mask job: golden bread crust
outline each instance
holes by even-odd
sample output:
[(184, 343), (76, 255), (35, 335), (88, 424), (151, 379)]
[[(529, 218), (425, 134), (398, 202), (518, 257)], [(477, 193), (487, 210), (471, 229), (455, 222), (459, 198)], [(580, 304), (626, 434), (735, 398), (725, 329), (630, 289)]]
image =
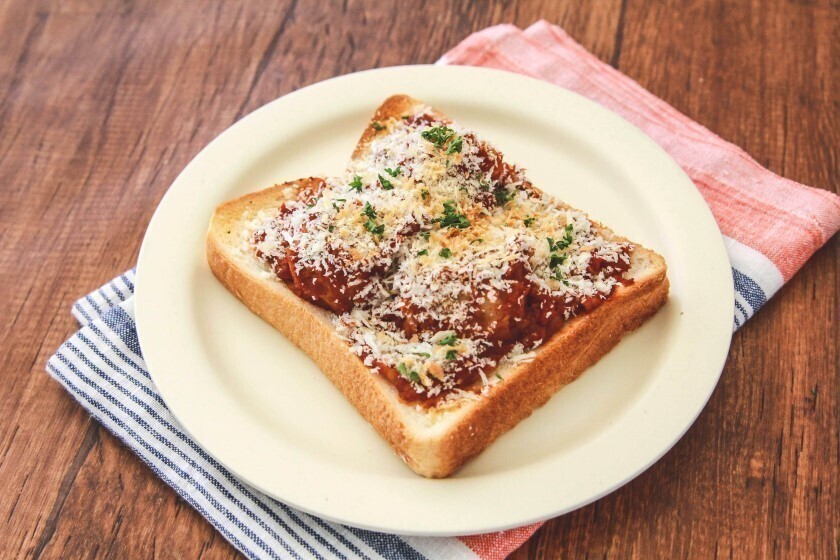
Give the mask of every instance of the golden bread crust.
[(388, 98), (379, 106), (363, 132), (352, 155), (352, 159), (358, 159), (364, 154), (373, 139), (378, 135), (383, 135), (387, 134), (387, 128), (378, 130), (374, 124), (377, 123), (383, 125), (392, 119), (399, 119), (404, 115), (412, 115), (414, 107), (421, 103), (409, 96), (401, 94), (397, 94)]

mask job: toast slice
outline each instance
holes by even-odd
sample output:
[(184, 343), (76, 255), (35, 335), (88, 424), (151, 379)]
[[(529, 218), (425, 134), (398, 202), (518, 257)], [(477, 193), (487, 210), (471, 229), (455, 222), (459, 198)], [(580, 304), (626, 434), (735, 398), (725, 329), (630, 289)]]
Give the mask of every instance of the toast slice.
[[(501, 167), (502, 156), (436, 111), (407, 96), (393, 96), (378, 109), (355, 149), (345, 178), (330, 180), (312, 177), (282, 184), (221, 204), (214, 213), (207, 236), (207, 259), (214, 274), (238, 299), (304, 350), (413, 471), (427, 477), (447, 477), (534, 411), (617, 344), (622, 336), (640, 325), (666, 302), (669, 286), (663, 257), (619, 236), (576, 211), (542, 194), (514, 167)], [(369, 329), (364, 308), (381, 293), (418, 279), (421, 284), (428, 279), (440, 294), (434, 305), (458, 314), (458, 303), (490, 305), (490, 311), (469, 316), (483, 318), (481, 337), (495, 338), (506, 355), (487, 357), (491, 345), (471, 347), (468, 328), (457, 322), (416, 328), (410, 320), (432, 314), (412, 313), (411, 299), (420, 288), (414, 285), (398, 299), (401, 349), (407, 361), (393, 365), (393, 352), (379, 351), (378, 343), (387, 333)], [(479, 146), (483, 161), (491, 160), (500, 166), (480, 171), (488, 177), (503, 168), (502, 177), (472, 189), (460, 186), (464, 198), (444, 200), (443, 213), (429, 219), (442, 205), (434, 187), (451, 196), (445, 183), (422, 182), (404, 153), (402, 172), (389, 165), (385, 176), (380, 155), (392, 135), (399, 138), (408, 126), (426, 133), (424, 148), (452, 163), (436, 173), (454, 173)], [(314, 213), (333, 204), (329, 233), (342, 234), (341, 216), (348, 214), (355, 229), (348, 236), (363, 274), (334, 270), (316, 277), (305, 276), (324, 262), (306, 260), (306, 251), (323, 254), (325, 249), (312, 231), (320, 227)], [(517, 322), (498, 315), (492, 301), (502, 301), (507, 315), (516, 315), (514, 303), (531, 295), (504, 300), (504, 288), (514, 293), (525, 284), (531, 285), (529, 294), (547, 290), (567, 306), (563, 320), (555, 318), (552, 328), (520, 320), (546, 336), (544, 341), (515, 328)], [(310, 216), (300, 229), (307, 245), (276, 261), (265, 258), (267, 225), (282, 219), (294, 221), (297, 214)], [(475, 283), (453, 303), (445, 300), (456, 281), (437, 284), (437, 273), (467, 270), (482, 279), (481, 270), (506, 270), (506, 276), (491, 279), (497, 291)], [(513, 264), (500, 264), (508, 253), (494, 252), (493, 240), (527, 239), (510, 251), (521, 251), (521, 262), (536, 263), (527, 280), (510, 278)], [(460, 384), (448, 373), (440, 374), (440, 366), (455, 368), (463, 362), (480, 372)], [(595, 275), (591, 266), (576, 269), (574, 262), (591, 262), (600, 250), (616, 258)], [(414, 188), (421, 198), (401, 200), (393, 216), (386, 211), (388, 197), (400, 197)], [(476, 274), (467, 260), (488, 252), (492, 253)], [(537, 202), (544, 211), (538, 216), (516, 214), (521, 206), (532, 210)], [(543, 235), (560, 219), (559, 231), (544, 244)], [(277, 218), (281, 206), (290, 214)], [(391, 264), (384, 268), (376, 264), (383, 259)], [(346, 186), (365, 182), (358, 190)], [(407, 222), (413, 215), (421, 226)]]

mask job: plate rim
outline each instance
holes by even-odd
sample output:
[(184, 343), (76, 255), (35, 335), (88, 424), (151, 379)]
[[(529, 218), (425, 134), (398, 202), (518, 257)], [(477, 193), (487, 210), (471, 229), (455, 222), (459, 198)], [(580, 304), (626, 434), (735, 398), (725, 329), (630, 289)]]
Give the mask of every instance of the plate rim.
[[(646, 148), (668, 163), (684, 187), (691, 186), (684, 194), (695, 199), (693, 211), (705, 214), (706, 226), (712, 225), (718, 237), (718, 242), (708, 241), (717, 247), (713, 258), (725, 260), (730, 307), (734, 309), (734, 289), (723, 239), (710, 210), (690, 179), (667, 153), (643, 132), (619, 115), (574, 92), (533, 78), (494, 69), (458, 66), (409, 65), (374, 69), (334, 77), (291, 92), (256, 109), (226, 129), (209, 143), (190, 161), (176, 178), (161, 200), (152, 217), (141, 247), (137, 268), (135, 299), (136, 323), (139, 341), (151, 376), (167, 406), (186, 432), (213, 457), (242, 480), (293, 507), (323, 518), (360, 528), (412, 535), (439, 536), (456, 536), (508, 529), (551, 518), (584, 506), (623, 486), (644, 472), (670, 450), (692, 425), (704, 408), (717, 384), (727, 357), (732, 333), (731, 329), (732, 311), (728, 313), (726, 343), (718, 346), (719, 362), (713, 369), (717, 373), (710, 375), (707, 393), (693, 402), (696, 408), (688, 422), (673, 434), (670, 441), (649, 457), (645, 464), (620, 480), (567, 507), (538, 512), (528, 517), (480, 526), (436, 527), (427, 529), (398, 526), (385, 526), (381, 523), (358, 522), (346, 515), (338, 515), (280, 495), (231, 466), (221, 451), (204, 444), (191, 428), (192, 417), (161, 374), (164, 368), (160, 364), (152, 334), (153, 322), (154, 295), (145, 279), (149, 269), (152, 240), (177, 191), (186, 188), (192, 172), (201, 164), (213, 147), (225, 142), (274, 107), (301, 98), (316, 90), (340, 86), (347, 81), (372, 79), (390, 73), (416, 73), (450, 75), (462, 73), (472, 79), (495, 79), (553, 92), (559, 97), (569, 96), (615, 123), (646, 144)], [(374, 108), (382, 98), (372, 100)], [(698, 200), (702, 208), (697, 207)]]

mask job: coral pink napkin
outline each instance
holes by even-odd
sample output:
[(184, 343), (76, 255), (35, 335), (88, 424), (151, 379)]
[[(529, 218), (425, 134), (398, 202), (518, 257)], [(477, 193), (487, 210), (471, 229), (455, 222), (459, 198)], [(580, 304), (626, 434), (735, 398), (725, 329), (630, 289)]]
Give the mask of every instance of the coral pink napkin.
[[(616, 112), (645, 132), (673, 157), (693, 181), (708, 204), (723, 234), (732, 266), (736, 293), (734, 328), (741, 327), (840, 227), (840, 197), (828, 191), (812, 188), (781, 177), (765, 169), (740, 148), (726, 141), (647, 91), (635, 81), (600, 60), (575, 41), (560, 27), (541, 21), (523, 30), (511, 25), (498, 25), (472, 34), (442, 57), (438, 63), (491, 67), (535, 77), (574, 91)], [(528, 539), (541, 524), (536, 524), (509, 531), (461, 538), (481, 559), (502, 559)]]

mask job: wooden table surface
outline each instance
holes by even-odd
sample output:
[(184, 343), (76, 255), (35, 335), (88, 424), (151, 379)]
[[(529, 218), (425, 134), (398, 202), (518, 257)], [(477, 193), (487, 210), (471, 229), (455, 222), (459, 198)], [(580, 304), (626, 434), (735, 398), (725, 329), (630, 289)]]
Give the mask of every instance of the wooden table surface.
[[(587, 4), (564, 0), (465, 3), (449, 0), (431, 0), (404, 8), (373, 1), (311, 2), (282, 0), (243, 4), (210, 1), (182, 3), (12, 0), (0, 3), (0, 332), (0, 557), (229, 558), (238, 553), (113, 436), (97, 424), (43, 371), (47, 358), (77, 327), (68, 310), (74, 300), (133, 265), (146, 227), (157, 203), (183, 166), (209, 141), (243, 115), (278, 96), (325, 78), (372, 67), (432, 62), (469, 33), (500, 21), (525, 26), (540, 18), (560, 24), (583, 45), (685, 113), (736, 144), (776, 173), (824, 189), (838, 189), (839, 176), (840, 7), (830, 0), (758, 2), (604, 0)], [(675, 558), (838, 558), (838, 491), (838, 303), (840, 244), (835, 236), (735, 337), (721, 382), (696, 423), (670, 453), (630, 484), (589, 506), (547, 523), (512, 558), (598, 557)]]

